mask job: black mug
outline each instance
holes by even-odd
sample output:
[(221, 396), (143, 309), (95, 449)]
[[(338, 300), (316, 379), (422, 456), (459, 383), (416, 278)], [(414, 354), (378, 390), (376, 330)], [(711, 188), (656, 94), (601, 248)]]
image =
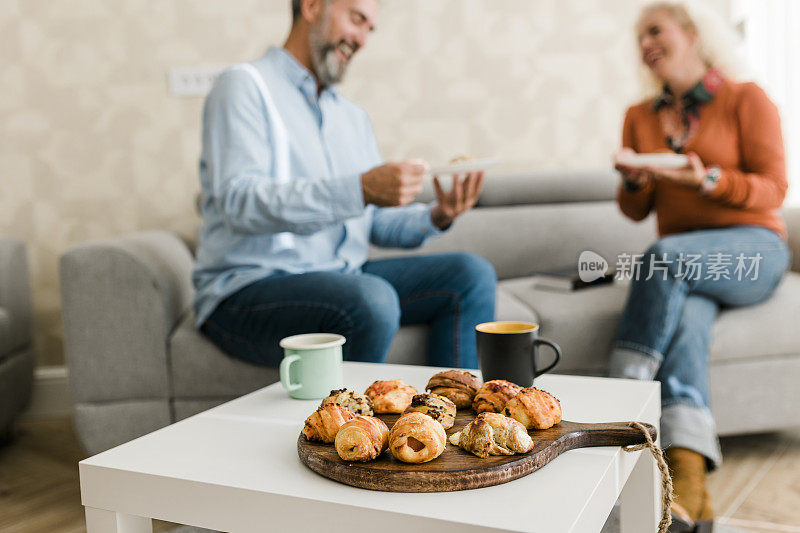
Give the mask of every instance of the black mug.
[[(535, 323), (496, 321), (476, 325), (477, 347), (480, 367), (484, 381), (500, 379), (509, 381), (528, 388), (533, 385), (534, 378), (553, 369), (561, 358), (561, 348), (553, 342), (538, 337), (539, 326)], [(556, 356), (553, 362), (543, 369), (537, 369), (537, 347), (542, 344), (550, 347)]]

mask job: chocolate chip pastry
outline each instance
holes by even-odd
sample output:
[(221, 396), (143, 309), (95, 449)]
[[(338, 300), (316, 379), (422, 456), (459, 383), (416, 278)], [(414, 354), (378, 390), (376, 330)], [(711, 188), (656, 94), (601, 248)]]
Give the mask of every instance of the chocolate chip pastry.
[(420, 412), (429, 416), (441, 424), (444, 429), (449, 429), (454, 425), (456, 413), (456, 405), (448, 398), (434, 394), (420, 394), (414, 396), (410, 406), (405, 410), (405, 414), (414, 411)]
[(365, 395), (347, 389), (331, 390), (329, 396), (321, 402), (321, 406), (329, 404), (334, 404), (343, 406), (355, 415), (373, 416), (373, 407), (372, 400)]

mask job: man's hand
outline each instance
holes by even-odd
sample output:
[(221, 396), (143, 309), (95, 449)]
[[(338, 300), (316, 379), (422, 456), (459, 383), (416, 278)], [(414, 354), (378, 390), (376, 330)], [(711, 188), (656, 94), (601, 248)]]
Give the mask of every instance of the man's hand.
[(451, 190), (447, 193), (443, 190), (438, 177), (434, 177), (434, 186), (438, 203), (431, 211), (432, 222), (440, 229), (446, 229), (461, 214), (474, 206), (482, 190), (484, 181), (484, 172), (470, 172), (462, 183), (457, 175), (453, 175), (453, 182)]
[(365, 204), (374, 204), (381, 207), (406, 205), (412, 202), (416, 196), (422, 192), (422, 185), (425, 173), (429, 167), (424, 160), (412, 160), (396, 163), (388, 163), (372, 169), (361, 176), (361, 183)]

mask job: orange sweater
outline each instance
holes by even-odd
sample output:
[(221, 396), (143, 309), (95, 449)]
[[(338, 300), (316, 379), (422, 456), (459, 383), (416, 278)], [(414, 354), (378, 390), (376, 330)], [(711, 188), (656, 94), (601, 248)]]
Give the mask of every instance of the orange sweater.
[[(659, 232), (661, 236), (706, 228), (718, 228), (739, 225), (755, 225), (772, 229), (786, 238), (786, 228), (779, 211), (787, 191), (784, 151), (779, 114), (776, 107), (760, 87), (753, 83), (740, 83), (725, 81), (711, 101), (703, 105), (697, 131), (685, 148), (685, 152), (696, 152), (707, 167), (718, 166), (722, 172), (716, 187), (706, 196), (699, 190), (663, 181), (652, 182), (635, 193), (619, 188), (617, 199), (623, 213), (634, 220), (643, 220), (652, 210), (656, 211)], [(670, 150), (651, 100), (628, 108), (623, 126), (623, 146), (640, 153), (666, 152)]]

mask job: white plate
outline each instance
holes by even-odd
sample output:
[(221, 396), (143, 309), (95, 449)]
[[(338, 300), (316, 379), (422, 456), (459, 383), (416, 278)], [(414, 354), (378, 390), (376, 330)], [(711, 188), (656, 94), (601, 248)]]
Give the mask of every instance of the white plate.
[(616, 161), (620, 164), (635, 168), (651, 167), (656, 168), (667, 168), (672, 169), (685, 167), (689, 164), (689, 160), (688, 156), (682, 154), (666, 153), (644, 153), (640, 154), (631, 154), (621, 157)]
[(501, 158), (495, 157), (489, 157), (433, 167), (426, 173), (433, 176), (438, 176), (456, 174), (461, 174), (485, 170), (499, 163)]

